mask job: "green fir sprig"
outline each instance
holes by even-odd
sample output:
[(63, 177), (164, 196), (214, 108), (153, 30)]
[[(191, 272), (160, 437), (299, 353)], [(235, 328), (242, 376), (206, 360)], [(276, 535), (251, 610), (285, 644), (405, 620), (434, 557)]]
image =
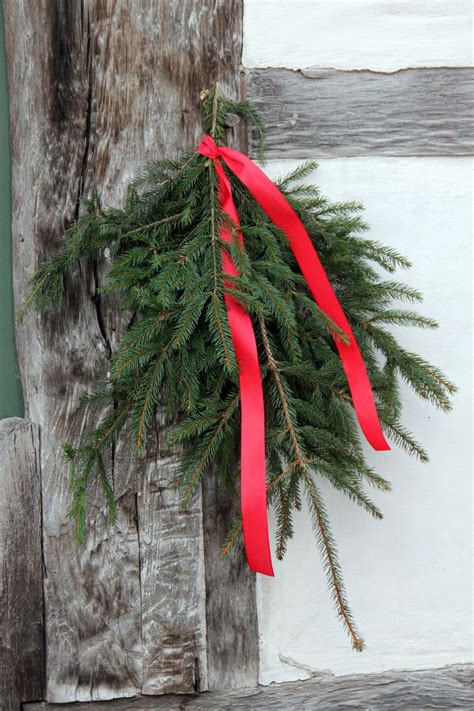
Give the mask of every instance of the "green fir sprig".
[[(97, 192), (82, 202), (80, 216), (66, 232), (64, 248), (54, 259), (41, 265), (32, 279), (25, 309), (54, 310), (64, 297), (64, 275), (81, 259), (98, 260), (107, 248), (113, 262), (100, 293), (114, 294), (124, 308), (137, 314), (111, 357), (108, 379), (82, 398), (82, 406), (97, 409), (97, 427), (63, 449), (70, 464), (71, 513), (78, 540), (84, 540), (87, 526), (87, 494), (93, 480), (102, 486), (112, 522), (116, 507), (113, 488), (106, 471), (107, 455), (126, 425), (138, 456), (143, 455), (158, 407), (170, 425), (169, 445), (181, 453), (176, 482), (184, 505), (188, 505), (212, 464), (218, 465), (223, 484), (239, 494), (240, 401), (237, 366), (226, 313), (221, 251), (228, 251), (239, 272), (230, 289), (250, 313), (257, 339), (265, 398), (268, 499), (276, 514), (276, 558), (281, 559), (293, 534), (293, 516), (306, 499), (335, 607), (356, 650), (364, 648), (348, 604), (337, 553), (319, 485), (323, 479), (379, 520), (383, 516), (366, 492), (366, 486), (388, 492), (390, 484), (367, 466), (344, 372), (333, 338), (347, 338), (314, 302), (285, 238), (235, 176), (228, 174), (241, 222), (246, 250), (241, 249), (236, 230), (219, 208), (216, 175), (208, 158), (191, 152), (178, 159), (152, 162), (130, 186), (124, 208), (104, 208)], [(304, 224), (350, 322), (366, 363), (384, 432), (396, 445), (425, 462), (428, 456), (401, 421), (400, 382), (405, 381), (422, 398), (448, 412), (455, 387), (440, 370), (402, 347), (388, 329), (392, 324), (434, 329), (437, 323), (396, 303), (421, 301), (420, 292), (397, 281), (382, 279), (381, 272), (409, 268), (409, 261), (393, 249), (364, 237), (365, 225), (358, 202), (330, 203), (316, 187), (300, 182), (313, 172), (316, 163), (306, 162), (277, 183)], [(225, 140), (229, 117), (239, 116), (252, 125), (262, 139), (263, 128), (249, 103), (227, 99), (215, 89), (202, 93), (203, 125), (219, 144)], [(227, 554), (241, 539), (241, 520), (236, 519), (222, 550)], [(223, 223), (236, 237), (229, 246), (219, 237)]]

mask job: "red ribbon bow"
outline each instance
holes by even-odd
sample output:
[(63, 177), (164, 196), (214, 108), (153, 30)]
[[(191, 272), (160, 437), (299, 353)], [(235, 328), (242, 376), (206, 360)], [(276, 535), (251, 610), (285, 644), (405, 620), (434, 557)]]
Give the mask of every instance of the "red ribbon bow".
[[(213, 160), (218, 180), (220, 207), (238, 227), (240, 224), (232, 196), (231, 186), (220, 159), (224, 160), (229, 169), (239, 178), (274, 223), (287, 234), (289, 244), (317, 304), (351, 339), (347, 345), (335, 337), (335, 342), (341, 358), (351, 393), (355, 411), (365, 437), (375, 450), (390, 450), (381, 428), (368, 375), (359, 348), (343, 310), (333, 290), (310, 238), (296, 213), (276, 186), (255, 163), (239, 151), (223, 146), (217, 146), (211, 135), (206, 135), (197, 150), (201, 154)], [(239, 370), (241, 402), (241, 506), (244, 541), (249, 567), (256, 572), (273, 575), (268, 533), (266, 487), (264, 404), (262, 384), (255, 336), (250, 318), (245, 309), (228, 292), (225, 296), (228, 320)], [(238, 272), (228, 254), (222, 251), (223, 275), (237, 276)], [(222, 227), (219, 232), (222, 239), (230, 243), (231, 235)], [(225, 286), (233, 286), (230, 279)]]

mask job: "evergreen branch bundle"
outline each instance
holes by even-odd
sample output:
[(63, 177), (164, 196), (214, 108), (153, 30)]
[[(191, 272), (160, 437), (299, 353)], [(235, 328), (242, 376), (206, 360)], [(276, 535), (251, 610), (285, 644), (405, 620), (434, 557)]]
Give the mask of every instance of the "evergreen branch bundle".
[[(238, 371), (225, 309), (222, 252), (228, 252), (240, 275), (232, 279), (232, 294), (248, 310), (256, 333), (265, 399), (268, 498), (277, 515), (276, 556), (282, 558), (293, 532), (293, 514), (307, 501), (335, 607), (356, 649), (363, 649), (346, 597), (337, 553), (319, 486), (323, 478), (376, 518), (383, 516), (366, 492), (366, 486), (387, 491), (391, 486), (366, 464), (345, 376), (333, 338), (347, 338), (314, 302), (285, 238), (235, 176), (229, 173), (246, 249), (242, 251), (235, 226), (219, 208), (216, 175), (208, 159), (193, 152), (175, 161), (155, 161), (130, 186), (124, 208), (103, 208), (97, 192), (83, 202), (80, 218), (67, 230), (64, 249), (52, 261), (42, 264), (32, 279), (27, 304), (39, 311), (54, 309), (63, 297), (64, 275), (81, 257), (97, 261), (107, 248), (114, 262), (100, 291), (118, 296), (123, 307), (138, 315), (111, 357), (109, 378), (81, 401), (84, 406), (98, 408), (98, 425), (77, 443), (63, 447), (71, 469), (71, 512), (79, 541), (86, 533), (87, 492), (93, 481), (103, 488), (112, 521), (115, 514), (114, 492), (106, 471), (107, 453), (127, 424), (137, 454), (142, 456), (158, 407), (164, 411), (172, 429), (168, 443), (182, 452), (176, 483), (187, 506), (210, 466), (217, 462), (224, 485), (237, 492), (239, 478), (240, 404)], [(400, 381), (408, 383), (419, 396), (448, 412), (455, 387), (442, 372), (399, 344), (387, 327), (393, 324), (435, 329), (437, 323), (396, 302), (419, 303), (420, 292), (394, 280), (384, 280), (379, 273), (411, 266), (397, 251), (361, 236), (365, 229), (359, 203), (330, 203), (316, 188), (301, 182), (316, 166), (308, 161), (277, 184), (303, 222), (349, 320), (362, 353), (374, 391), (382, 425), (388, 438), (424, 462), (428, 455), (401, 423)], [(222, 143), (229, 114), (238, 114), (262, 133), (260, 123), (249, 103), (232, 101), (212, 90), (202, 95), (204, 129)], [(227, 554), (240, 539), (241, 521), (236, 520), (222, 549)], [(229, 245), (219, 237), (222, 224), (236, 236)]]

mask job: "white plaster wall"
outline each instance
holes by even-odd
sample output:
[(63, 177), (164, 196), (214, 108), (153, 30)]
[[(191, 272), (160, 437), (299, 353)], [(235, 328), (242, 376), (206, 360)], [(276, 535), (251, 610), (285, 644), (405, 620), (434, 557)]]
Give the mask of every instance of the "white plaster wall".
[[(363, 201), (373, 237), (392, 245), (412, 259), (413, 269), (398, 276), (423, 291), (426, 299), (420, 310), (439, 321), (440, 330), (392, 329), (402, 344), (443, 368), (460, 388), (452, 414), (441, 414), (405, 388), (405, 423), (429, 451), (431, 463), (421, 464), (397, 449), (384, 453), (366, 452), (377, 471), (392, 482), (393, 491), (388, 494), (370, 492), (386, 517), (378, 522), (321, 481), (337, 542), (350, 601), (368, 648), (361, 654), (353, 652), (332, 606), (306, 510), (297, 516), (294, 539), (290, 542), (284, 562), (275, 565), (275, 579), (259, 576), (259, 620), (261, 639), (261, 683), (307, 677), (310, 671), (329, 670), (337, 674), (378, 671), (386, 669), (434, 667), (471, 659), (472, 567), (470, 534), (472, 525), (471, 366), (471, 163), (470, 158), (352, 158), (321, 161), (313, 180), (333, 199), (355, 199)], [(267, 165), (267, 172), (273, 177), (286, 173), (296, 162), (286, 161)]]
[(472, 0), (245, 0), (244, 13), (244, 49), (243, 62), (246, 67), (277, 67), (298, 68), (314, 66), (341, 69), (371, 69), (379, 71), (395, 71), (401, 68), (431, 66), (463, 66), (472, 64)]
[[(393, 329), (403, 344), (443, 368), (460, 388), (450, 415), (440, 413), (405, 389), (405, 421), (432, 456), (429, 464), (422, 465), (396, 449), (389, 453), (367, 453), (372, 464), (393, 483), (391, 494), (372, 494), (386, 516), (378, 522), (321, 481), (339, 550), (350, 602), (368, 648), (361, 654), (353, 652), (332, 606), (306, 510), (296, 517), (295, 536), (282, 563), (275, 563), (275, 579), (259, 577), (258, 585), (262, 683), (302, 678), (324, 670), (339, 674), (407, 668), (426, 668), (470, 660), (472, 652), (472, 415), (471, 408), (472, 340), (472, 164), (470, 158), (368, 158), (323, 159), (313, 179), (331, 199), (355, 199), (363, 201), (373, 237), (396, 247), (412, 259), (413, 269), (397, 276), (425, 292), (425, 301), (419, 310), (439, 320), (440, 330), (433, 332), (410, 329)], [(392, 71), (407, 67), (471, 65), (471, 2), (437, 0), (246, 0), (244, 16), (244, 66), (327, 67)], [(292, 161), (273, 162), (265, 167), (270, 176), (282, 175), (297, 163)]]

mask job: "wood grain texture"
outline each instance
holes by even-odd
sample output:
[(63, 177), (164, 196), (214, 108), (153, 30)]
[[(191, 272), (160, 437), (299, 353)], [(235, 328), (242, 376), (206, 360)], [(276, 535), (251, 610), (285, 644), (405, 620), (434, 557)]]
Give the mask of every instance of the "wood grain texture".
[(354, 675), (338, 677), (322, 674), (302, 682), (277, 684), (243, 692), (225, 692), (221, 695), (204, 694), (187, 704), (185, 709), (205, 709), (212, 711), (227, 709), (251, 710), (282, 709), (296, 711), (301, 709), (316, 711), (323, 709), (338, 711), (377, 709), (385, 711), (410, 711), (426, 709), (439, 709), (445, 711), (459, 708), (472, 709), (474, 701), (474, 667), (466, 665), (449, 667), (437, 670), (417, 671), (397, 671), (366, 675)]
[(110, 701), (98, 702), (92, 702), (86, 706), (80, 703), (56, 704), (41, 702), (24, 705), (23, 711), (67, 711), (70, 709), (76, 709), (86, 711), (99, 711), (102, 709), (110, 711), (157, 711), (162, 709), (166, 711), (180, 711), (185, 707), (187, 702), (196, 697), (188, 695), (171, 695), (167, 694), (159, 696), (143, 696), (131, 699), (119, 699)]
[[(187, 514), (182, 512), (168, 486), (174, 463), (169, 455), (155, 462), (157, 447), (152, 441), (150, 455), (140, 470), (131, 458), (129, 440), (123, 439), (111, 454), (110, 466), (118, 505), (117, 525), (109, 527), (100, 494), (91, 497), (89, 538), (82, 548), (75, 543), (66, 514), (69, 501), (66, 466), (59, 452), (62, 441), (76, 441), (81, 431), (95, 421), (91, 413), (77, 412), (77, 396), (95, 385), (107, 370), (107, 361), (129, 319), (108, 300), (101, 298), (98, 292), (107, 264), (95, 269), (82, 262), (67, 280), (65, 305), (57, 313), (40, 316), (30, 314), (17, 331), (17, 346), (27, 414), (41, 425), (43, 436), (43, 474), (45, 589), (47, 649), (47, 699), (54, 702), (85, 701), (168, 691), (190, 691), (207, 686), (206, 644), (222, 631), (206, 624), (206, 585), (220, 585), (210, 568), (205, 576), (201, 497)], [(196, 145), (201, 132), (199, 117), (199, 91), (218, 79), (225, 91), (238, 94), (241, 47), (242, 0), (206, 0), (202, 2), (155, 0), (4, 0), (5, 27), (11, 114), (14, 279), (17, 311), (25, 298), (27, 280), (41, 261), (54, 255), (62, 244), (64, 229), (77, 215), (79, 199), (97, 183), (105, 204), (120, 204), (127, 183), (148, 159), (172, 155)], [(245, 626), (240, 602), (232, 613), (233, 597), (226, 597), (222, 604), (230, 606), (229, 616), (237, 627)], [(239, 665), (231, 649), (227, 649), (220, 668)], [(255, 606), (253, 580), (245, 576), (248, 603)], [(254, 664), (246, 682), (254, 683)], [(203, 512), (212, 519), (214, 510)]]
[(361, 71), (307, 70), (297, 72), (284, 69), (250, 70), (246, 74), (247, 96), (254, 104), (262, 119), (267, 131), (266, 154), (269, 159), (352, 156), (389, 156), (472, 155), (474, 148), (474, 130), (472, 119), (474, 104), (474, 69), (432, 68), (399, 71), (392, 74)]
[[(215, 511), (215, 516), (206, 515), (203, 522), (206, 595), (208, 682), (210, 689), (242, 688), (257, 685), (259, 672), (259, 642), (257, 612), (255, 601), (255, 575), (250, 572), (242, 547), (238, 547), (226, 557), (221, 556), (221, 548), (229, 530), (230, 524), (239, 513), (239, 502), (220, 484), (217, 466), (203, 482), (203, 511)], [(227, 602), (230, 598), (233, 602), (231, 607)]]
[(40, 436), (39, 427), (19, 418), (8, 418), (0, 421), (0, 687), (0, 710), (5, 711), (18, 711), (22, 702), (35, 700), (44, 696), (43, 609), (41, 534)]
[[(336, 711), (362, 710), (407, 711), (430, 709), (450, 710), (455, 709), (472, 709), (474, 705), (474, 668), (470, 665), (457, 665), (435, 670), (387, 672), (379, 674), (335, 677), (323, 674), (301, 682), (279, 684), (253, 689), (206, 693), (193, 697), (168, 696), (161, 699), (140, 699), (118, 702), (88, 705), (88, 711), (110, 710), (123, 711), (141, 711), (164, 708), (170, 711), (202, 709), (209, 711), (221, 711), (225, 709), (259, 711), (270, 709), (290, 711), (330, 709)], [(70, 708), (80, 708), (80, 705), (62, 706), (43, 704), (25, 705), (25, 711), (66, 711)]]
[(200, 497), (195, 497), (186, 511), (180, 505), (179, 496), (172, 485), (177, 464), (176, 454), (167, 450), (164, 443), (167, 433), (164, 428), (157, 426), (149, 446), (146, 460), (140, 464), (140, 483), (137, 501), (140, 541), (143, 646), (144, 652), (142, 690), (147, 694), (178, 692), (208, 688), (207, 681), (206, 628), (204, 565), (202, 542), (202, 507)]

